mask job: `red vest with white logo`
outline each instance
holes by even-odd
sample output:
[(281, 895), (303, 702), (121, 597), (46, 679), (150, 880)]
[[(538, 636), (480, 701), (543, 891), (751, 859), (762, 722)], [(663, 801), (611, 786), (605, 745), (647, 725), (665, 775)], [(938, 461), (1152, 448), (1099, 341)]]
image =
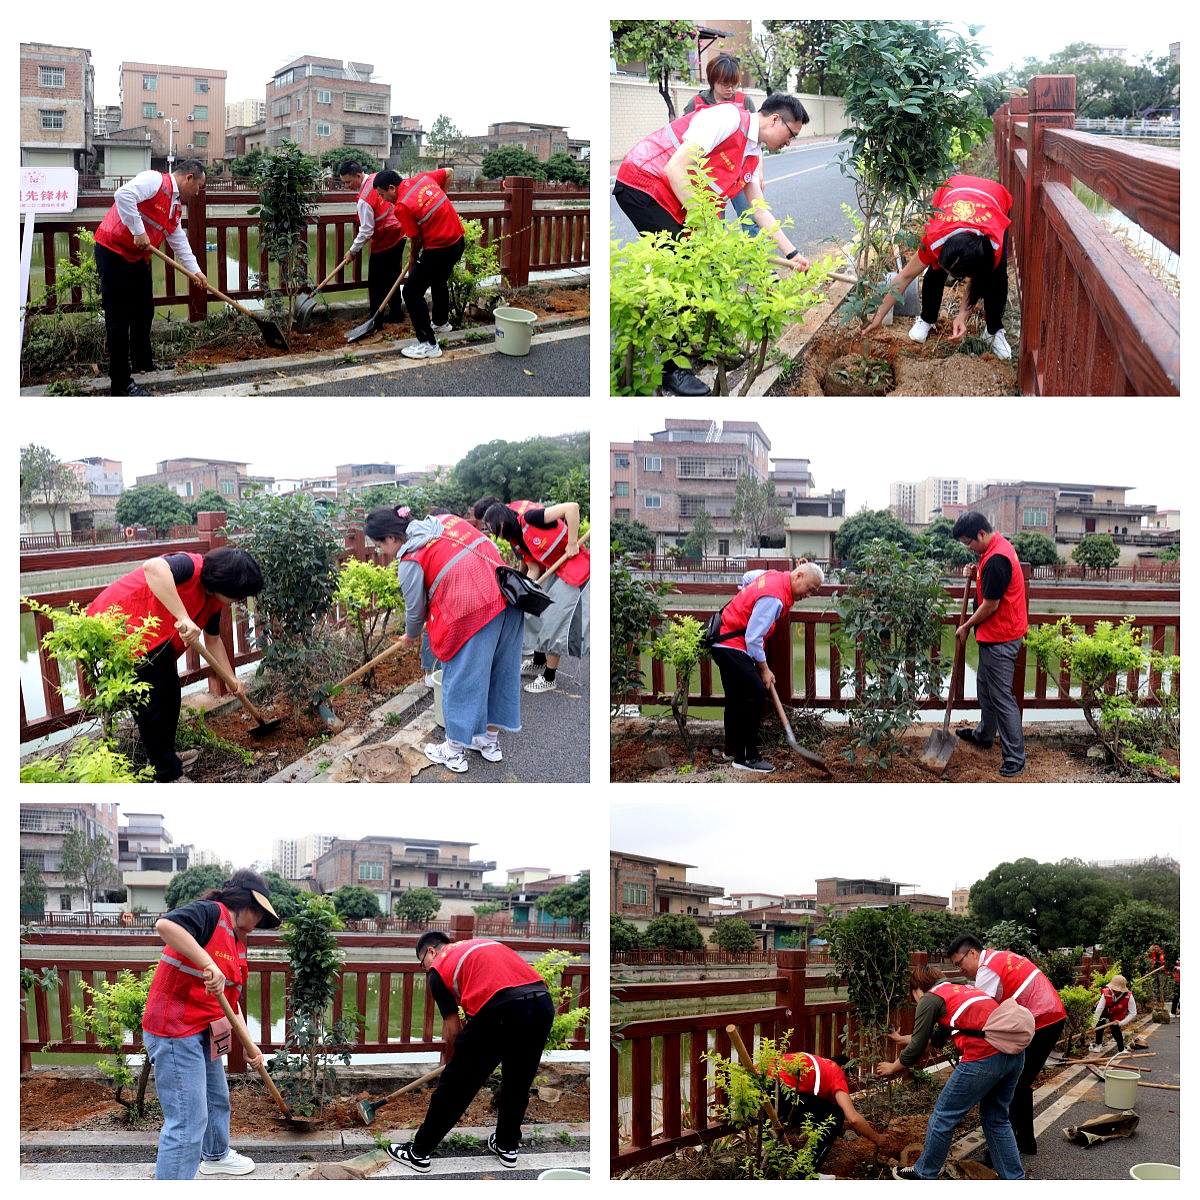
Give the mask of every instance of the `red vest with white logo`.
[[(169, 175), (162, 174), (159, 193), (136, 205), (145, 225), (145, 233), (154, 247), (159, 247), (168, 235), (179, 227), (182, 208), (175, 205), (173, 183)], [(114, 203), (105, 216), (95, 234), (96, 242), (118, 253), (131, 262), (151, 258), (150, 250), (136, 246), (133, 234), (122, 220)]]
[[(527, 523), (526, 514), (530, 511), (544, 506), (531, 501), (514, 501), (508, 505), (517, 515), (525, 548), (520, 551), (524, 560), (548, 568), (555, 566), (564, 554), (568, 533), (566, 522), (560, 519), (550, 528), (542, 529)], [(573, 587), (581, 588), (590, 579), (590, 555), (585, 547), (580, 549), (578, 554), (565, 562), (555, 575)]]
[[(719, 642), (718, 646), (747, 651), (744, 631), (747, 626), (755, 604), (764, 597), (775, 597), (784, 605), (777, 620), (786, 617), (794, 603), (790, 573), (783, 571), (767, 570), (741, 589), (724, 608), (721, 627), (722, 634), (741, 629), (743, 633), (733, 638)], [(773, 622), (764, 637), (764, 643), (776, 626)]]
[[(677, 221), (682, 223), (686, 216), (686, 210), (666, 180), (665, 165), (683, 143), (688, 128), (700, 109), (696, 109), (641, 140), (627, 154), (617, 173), (617, 180), (648, 194)], [(760, 160), (756, 142), (752, 152), (748, 132), (752, 114), (739, 108), (739, 125), (736, 131), (714, 147), (702, 160), (711, 178), (709, 186), (721, 205), (729, 198), (739, 193), (755, 176)]]
[[(131, 630), (141, 627), (148, 616), (159, 618), (159, 624), (147, 640), (142, 653), (147, 653), (170, 640), (178, 654), (183, 654), (185, 646), (175, 626), (176, 618), (152, 592), (145, 578), (144, 568), (140, 567), (107, 586), (87, 607), (86, 614), (93, 617), (116, 607), (127, 616), (127, 628)], [(221, 603), (204, 589), (200, 581), (203, 555), (188, 554), (195, 568), (190, 579), (175, 587), (188, 615), (202, 629), (221, 608)]]
[(956, 1031), (961, 1027), (971, 1030), (982, 1030), (989, 1016), (998, 1006), (995, 1000), (980, 989), (967, 985), (943, 981), (930, 988), (930, 992), (942, 998), (946, 1006), (945, 1010), (938, 1020), (939, 1024), (950, 1029), (956, 1046), (963, 1062), (979, 1061), (999, 1052), (980, 1035), (965, 1035)]
[(455, 244), (464, 234), (461, 219), (444, 191), (432, 174), (424, 173), (400, 183), (396, 206), (397, 214), (410, 237), (419, 237), (423, 247), (429, 249), (443, 248)]
[(738, 91), (727, 101), (719, 101), (715, 100), (711, 104), (704, 99), (702, 94), (697, 94), (693, 104), (693, 111), (709, 107), (714, 107), (720, 103), (730, 103), (735, 104), (741, 107), (745, 107), (745, 95), (743, 91)]
[[(141, 1028), (157, 1036), (179, 1038), (199, 1032), (224, 1015), (218, 999), (206, 993), (202, 971), (192, 962), (168, 947), (163, 952), (153, 976), (146, 1002)], [(214, 933), (204, 948), (227, 981), (225, 995), (231, 1007), (237, 1011), (248, 975), (248, 965), (245, 945), (234, 932), (234, 918), (229, 909), (218, 901), (220, 913)]]
[[(776, 1075), (789, 1087), (801, 1094), (811, 1094), (823, 1099), (832, 1101), (837, 1091), (849, 1091), (848, 1082), (840, 1066), (832, 1060), (803, 1052), (784, 1055), (778, 1071), (769, 1071), (770, 1075)], [(798, 1071), (787, 1070), (794, 1066), (800, 1067)]]
[(505, 603), (496, 580), (495, 567), (503, 564), (500, 554), (488, 537), (462, 518), (447, 515), (436, 518), (444, 525), (444, 534), (412, 552), (401, 551), (401, 557), (415, 560), (422, 568), (428, 599), (427, 629), (433, 654), (442, 662), (452, 659), (465, 642), (504, 609)]
[(1057, 991), (1041, 970), (1027, 958), (1010, 951), (986, 949), (979, 956), (979, 966), (988, 968), (999, 977), (1001, 988), (1000, 1001), (1012, 999), (1031, 1012), (1035, 1021), (1035, 1029), (1040, 1029), (1065, 1019), (1066, 1012)]
[(491, 998), (504, 989), (543, 982), (542, 977), (514, 951), (498, 942), (477, 938), (448, 944), (442, 947), (431, 966), (450, 990), (468, 1017), (476, 1015)]
[(1001, 535), (994, 532), (977, 566), (976, 579), (977, 594), (982, 596), (983, 567), (996, 553), (1008, 559), (1012, 569), (1009, 583), (997, 609), (990, 618), (973, 628), (977, 642), (1002, 643), (1024, 638), (1028, 625), (1024, 577), (1018, 557), (1011, 543)]
[(995, 180), (967, 175), (957, 175), (949, 178), (945, 185), (937, 190), (932, 199), (933, 208), (940, 210), (927, 226), (919, 248), (919, 256), (922, 262), (935, 267), (939, 266), (941, 246), (954, 233), (965, 230), (983, 233), (991, 243), (996, 266), (1000, 261), (1005, 231), (1011, 223), (1008, 215), (1013, 203), (1011, 193)]
[(1128, 1012), (1130, 999), (1130, 992), (1121, 993), (1120, 999), (1116, 999), (1116, 994), (1107, 986), (1102, 989), (1102, 996), (1105, 1003), (1104, 1014), (1107, 1019), (1119, 1022), (1125, 1018)]
[(374, 229), (370, 242), (372, 253), (384, 252), (404, 240), (404, 233), (394, 211), (394, 206), (383, 198), (373, 187), (376, 172), (367, 176), (357, 198), (359, 202), (364, 202), (373, 210), (375, 222)]

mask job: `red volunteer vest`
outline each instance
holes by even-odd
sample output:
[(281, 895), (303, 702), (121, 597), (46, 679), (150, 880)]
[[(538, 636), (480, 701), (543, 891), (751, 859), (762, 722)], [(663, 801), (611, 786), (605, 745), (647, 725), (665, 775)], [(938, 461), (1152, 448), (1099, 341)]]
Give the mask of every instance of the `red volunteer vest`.
[[(202, 971), (172, 949), (165, 948), (151, 982), (142, 1023), (143, 1029), (157, 1036), (178, 1038), (193, 1035), (224, 1015), (219, 1001), (205, 991)], [(204, 947), (227, 980), (225, 995), (231, 1007), (237, 1011), (248, 975), (248, 965), (245, 945), (236, 937), (231, 911), (218, 901), (220, 916), (212, 937)]]
[(1035, 1030), (1054, 1024), (1066, 1018), (1066, 1012), (1058, 993), (1043, 972), (1029, 959), (1010, 951), (986, 949), (980, 954), (979, 965), (989, 969), (998, 976), (1001, 986), (1001, 1001), (1012, 999), (1031, 1012), (1035, 1021)]
[(1152, 948), (1149, 955), (1150, 965), (1153, 970), (1160, 967), (1165, 967), (1165, 956), (1161, 949), (1156, 949)]
[(928, 990), (942, 998), (946, 1006), (945, 1012), (938, 1019), (939, 1024), (950, 1029), (956, 1046), (963, 1062), (979, 1061), (999, 1052), (981, 1036), (975, 1035), (968, 1036), (957, 1032), (960, 1025), (972, 1030), (981, 1030), (991, 1014), (999, 1005), (982, 990), (969, 985), (959, 984), (943, 981)]
[[(163, 173), (159, 193), (147, 200), (136, 205), (145, 225), (145, 232), (154, 247), (159, 247), (169, 234), (174, 232), (179, 226), (182, 208), (175, 206), (173, 184), (169, 176)], [(150, 251), (139, 247), (134, 243), (134, 235), (119, 216), (115, 202), (105, 216), (95, 234), (95, 241), (132, 262), (152, 257)]]
[[(86, 614), (94, 617), (116, 607), (127, 616), (127, 628), (132, 630), (140, 627), (149, 616), (159, 617), (159, 624), (146, 643), (142, 653), (147, 654), (169, 640), (178, 654), (183, 654), (185, 646), (175, 627), (175, 618), (153, 593), (145, 579), (144, 568), (140, 567), (107, 586), (87, 607)], [(199, 579), (204, 557), (197, 554), (188, 554), (194, 565), (193, 577), (176, 588), (190, 618), (202, 629), (222, 607), (217, 599), (206, 592)]]
[(1174, 969), (1174, 979), (1176, 983), (1180, 983), (1180, 962), (1178, 959)]
[(443, 947), (429, 968), (436, 972), (450, 990), (468, 1017), (476, 1015), (491, 998), (503, 989), (542, 982), (542, 977), (514, 951), (498, 942), (477, 938), (448, 944)]
[(978, 564), (976, 575), (977, 594), (981, 594), (983, 567), (993, 555), (999, 554), (1008, 559), (1012, 568), (1010, 581), (998, 608), (988, 620), (974, 627), (976, 642), (1001, 643), (1016, 640), (1024, 637), (1028, 629), (1024, 576), (1016, 553), (1011, 543), (1001, 535), (994, 533)]
[(442, 248), (455, 244), (464, 234), (462, 222), (443, 189), (431, 174), (424, 173), (401, 182), (395, 207), (406, 232), (412, 237), (419, 237), (423, 246), (428, 249)]
[(1102, 996), (1105, 1002), (1104, 1014), (1107, 1019), (1118, 1021), (1124, 1020), (1129, 1011), (1130, 992), (1122, 993), (1120, 1000), (1116, 999), (1115, 994), (1109, 986), (1102, 989)]
[(697, 94), (694, 102), (693, 111), (709, 107), (715, 107), (717, 103), (730, 103), (735, 104), (741, 107), (745, 107), (745, 95), (743, 91), (738, 91), (727, 101), (715, 101), (712, 105), (705, 101), (702, 94)]
[[(514, 501), (508, 505), (517, 515), (526, 549), (521, 551), (523, 559), (528, 563), (535, 563), (548, 569), (558, 563), (565, 552), (568, 533), (566, 522), (560, 519), (550, 529), (540, 529), (527, 523), (526, 514), (530, 511), (544, 506), (531, 501)], [(566, 561), (555, 574), (572, 587), (582, 587), (590, 579), (590, 556), (585, 546), (576, 556)]]
[(401, 550), (401, 556), (418, 562), (422, 569), (428, 598), (427, 630), (434, 655), (443, 663), (454, 657), (465, 642), (504, 609), (505, 604), (496, 581), (495, 567), (503, 564), (499, 553), (488, 537), (460, 517), (439, 516), (446, 532), (442, 536), (410, 553)]
[[(768, 570), (745, 586), (725, 607), (721, 627), (722, 634), (747, 627), (755, 603), (765, 597), (775, 597), (784, 604), (778, 619), (786, 617), (794, 603), (789, 572)], [(744, 632), (738, 636), (721, 642), (718, 645), (747, 652)], [(764, 643), (776, 626), (773, 622), (764, 638)]]
[[(832, 1102), (836, 1091), (850, 1091), (844, 1072), (838, 1064), (829, 1059), (801, 1052), (784, 1055), (780, 1070), (769, 1072), (777, 1075), (789, 1087), (801, 1094), (812, 1094)], [(805, 1063), (808, 1069), (801, 1068), (802, 1073), (787, 1070), (792, 1064), (800, 1065)]]
[(375, 220), (374, 231), (370, 241), (372, 253), (383, 252), (393, 247), (405, 238), (399, 220), (395, 217), (394, 206), (387, 201), (373, 188), (376, 172), (366, 177), (357, 199), (366, 202), (373, 211)]
[[(686, 211), (665, 178), (665, 168), (668, 161), (679, 148), (692, 121), (701, 109), (698, 108), (639, 141), (627, 154), (617, 173), (617, 180), (648, 194), (677, 221), (683, 223)], [(758, 151), (751, 153), (748, 130), (752, 114), (739, 108), (739, 128), (713, 149), (704, 161), (711, 180), (709, 184), (715, 199), (723, 206), (727, 199), (739, 193), (755, 176), (760, 160)]]
[(1004, 233), (1011, 223), (1008, 214), (1011, 210), (1013, 201), (1010, 192), (995, 180), (967, 175), (957, 175), (949, 178), (944, 186), (935, 192), (931, 203), (939, 212), (927, 226), (919, 248), (919, 256), (922, 262), (935, 267), (940, 266), (940, 250), (947, 238), (964, 229), (985, 233), (990, 242), (998, 266), (1001, 256)]

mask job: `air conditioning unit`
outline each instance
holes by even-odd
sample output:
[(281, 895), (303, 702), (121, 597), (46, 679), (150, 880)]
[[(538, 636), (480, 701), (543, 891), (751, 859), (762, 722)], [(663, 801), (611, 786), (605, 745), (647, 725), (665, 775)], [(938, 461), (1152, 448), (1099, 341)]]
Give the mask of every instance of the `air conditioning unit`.
[(194, 118), (195, 119), (193, 114), (189, 114), (186, 119), (189, 121), (194, 121)]
[(188, 150), (192, 150), (195, 148), (194, 144), (193, 144), (188, 143), (186, 147)]

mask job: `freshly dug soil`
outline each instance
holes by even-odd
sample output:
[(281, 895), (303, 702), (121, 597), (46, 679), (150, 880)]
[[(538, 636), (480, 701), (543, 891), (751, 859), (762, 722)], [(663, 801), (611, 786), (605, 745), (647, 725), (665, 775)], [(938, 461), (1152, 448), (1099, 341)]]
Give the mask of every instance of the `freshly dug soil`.
[(860, 353), (851, 353), (836, 359), (827, 369), (823, 378), (823, 393), (828, 396), (882, 396), (891, 390), (894, 380), (891, 371), (881, 372), (877, 383), (869, 387), (862, 381), (860, 368), (861, 358)]
[(96, 1082), (73, 1078), (37, 1074), (22, 1077), (20, 1087), (20, 1128), (25, 1129), (69, 1129), (86, 1127), (84, 1123), (96, 1119), (108, 1119), (119, 1116), (126, 1111), (113, 1099), (111, 1089)]

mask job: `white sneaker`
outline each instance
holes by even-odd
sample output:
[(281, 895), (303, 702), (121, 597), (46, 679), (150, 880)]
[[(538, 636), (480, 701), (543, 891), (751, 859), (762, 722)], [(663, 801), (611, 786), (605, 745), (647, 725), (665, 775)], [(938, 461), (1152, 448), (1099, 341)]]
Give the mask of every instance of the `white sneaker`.
[(1005, 360), (1010, 360), (1012, 356), (1011, 348), (1006, 338), (1004, 329), (1000, 328), (991, 338), (993, 351), (998, 359)]
[(456, 773), (465, 773), (469, 769), (463, 747), (446, 741), (439, 744), (427, 743), (424, 747), (424, 754), (430, 761), (443, 766)]
[(440, 325), (433, 325), (432, 328), (435, 333), (446, 334), (452, 331), (454, 326), (449, 321)]
[(523, 676), (536, 674), (540, 669), (540, 667), (535, 667), (534, 660), (532, 656), (523, 659), (519, 673)]
[(498, 762), (503, 760), (503, 754), (498, 742), (498, 738), (490, 738), (485, 735), (474, 735), (469, 748), (480, 753), (484, 759), (490, 762)]
[(441, 347), (436, 344), (430, 344), (419, 342), (401, 348), (402, 355), (412, 359), (438, 358), (442, 355)]
[(551, 691), (557, 689), (557, 680), (551, 681), (547, 680), (544, 675), (539, 675), (531, 682), (525, 685), (523, 690), (528, 693), (534, 694)]
[(435, 682), (432, 673), (424, 673), (423, 680), (426, 687), (433, 688)]
[(183, 767), (186, 768), (191, 766), (198, 760), (200, 753), (200, 749), (190, 749), (179, 752), (178, 756)]
[(934, 327), (932, 324), (928, 323), (918, 316), (914, 320), (912, 325), (908, 333), (908, 337), (915, 342), (920, 343), (924, 343), (929, 333)]
[(201, 1175), (242, 1175), (250, 1173), (256, 1168), (253, 1160), (229, 1147), (224, 1157), (218, 1160), (202, 1160), (199, 1169)]

